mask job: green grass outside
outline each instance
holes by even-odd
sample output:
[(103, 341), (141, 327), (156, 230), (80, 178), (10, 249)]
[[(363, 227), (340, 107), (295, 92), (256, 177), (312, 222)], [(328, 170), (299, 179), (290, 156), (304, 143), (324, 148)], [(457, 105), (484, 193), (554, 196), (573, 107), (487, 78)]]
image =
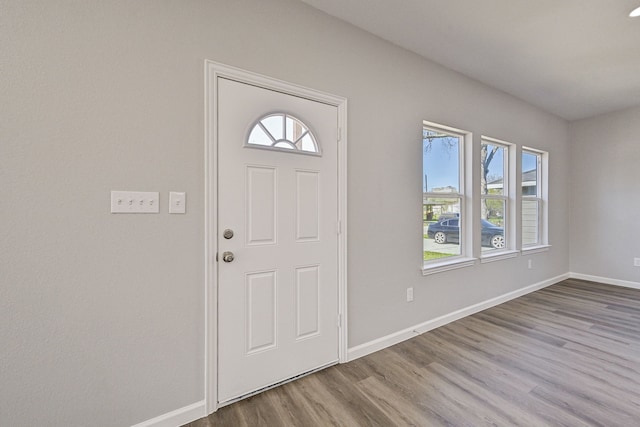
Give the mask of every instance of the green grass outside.
[(424, 261), (439, 259), (447, 257), (456, 256), (455, 254), (450, 254), (431, 251), (424, 251)]

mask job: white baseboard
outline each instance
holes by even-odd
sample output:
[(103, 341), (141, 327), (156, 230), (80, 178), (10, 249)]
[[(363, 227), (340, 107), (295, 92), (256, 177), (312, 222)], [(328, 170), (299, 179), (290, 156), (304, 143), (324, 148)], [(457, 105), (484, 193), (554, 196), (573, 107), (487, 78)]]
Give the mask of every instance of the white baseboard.
[[(546, 280), (499, 296), (470, 306), (385, 336), (348, 349), (348, 362), (383, 349), (465, 317), (557, 283), (569, 278), (579, 279), (629, 288), (640, 289), (640, 283), (572, 272), (554, 277)], [(203, 400), (137, 424), (131, 427), (178, 427), (207, 416), (205, 401)]]
[(624, 287), (636, 289), (640, 289), (640, 283), (636, 282), (622, 280), (602, 277), (584, 274), (572, 272), (569, 274), (571, 278), (590, 281), (606, 284)]
[(204, 400), (178, 409), (143, 422), (137, 424), (131, 427), (178, 427), (204, 417), (207, 416), (205, 406), (205, 402)]
[(569, 278), (571, 274), (567, 273), (502, 295), (470, 306), (439, 317), (371, 341), (348, 349), (348, 362), (391, 346), (426, 332), (437, 328), (470, 315), (519, 297), (554, 284)]

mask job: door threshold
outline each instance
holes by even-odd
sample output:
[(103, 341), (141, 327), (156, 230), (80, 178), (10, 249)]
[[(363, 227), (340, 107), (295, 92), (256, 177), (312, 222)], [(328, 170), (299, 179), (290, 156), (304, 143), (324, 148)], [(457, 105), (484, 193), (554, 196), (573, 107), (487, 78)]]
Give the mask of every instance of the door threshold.
[(292, 377), (275, 383), (258, 389), (256, 390), (228, 400), (219, 402), (217, 407), (219, 408), (230, 405), (239, 401), (253, 396), (263, 392), (285, 384), (293, 381), (303, 377), (320, 371), (327, 368), (338, 364), (339, 360), (336, 360), (320, 366)]

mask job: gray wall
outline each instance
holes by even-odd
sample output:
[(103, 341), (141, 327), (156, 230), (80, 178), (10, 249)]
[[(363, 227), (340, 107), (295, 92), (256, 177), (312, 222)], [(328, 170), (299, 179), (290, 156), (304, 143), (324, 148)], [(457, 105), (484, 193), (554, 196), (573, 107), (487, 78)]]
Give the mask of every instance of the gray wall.
[(640, 107), (571, 123), (572, 164), (572, 181), (574, 188), (572, 192), (571, 239), (571, 272), (640, 283), (640, 268), (633, 266), (633, 257), (640, 257), (640, 189), (637, 185), (640, 181)]
[[(211, 59), (349, 98), (349, 343), (351, 347), (568, 271), (569, 261), (569, 148), (567, 123), (519, 100), (443, 68), (297, 2), (284, 0), (226, 1), (109, 0), (105, 1), (0, 0), (0, 184), (0, 425), (121, 426), (140, 422), (203, 399), (204, 355), (204, 179), (203, 62)], [(551, 152), (550, 252), (535, 255), (534, 270), (525, 269), (528, 256), (425, 277), (421, 276), (421, 121), (425, 119), (472, 131), (477, 145), (482, 134)], [(160, 215), (109, 215), (109, 190), (161, 191), (163, 208)], [(167, 191), (187, 191), (188, 215), (167, 215)], [(405, 303), (405, 288), (415, 287), (415, 302)], [(612, 167), (609, 174), (623, 173)]]

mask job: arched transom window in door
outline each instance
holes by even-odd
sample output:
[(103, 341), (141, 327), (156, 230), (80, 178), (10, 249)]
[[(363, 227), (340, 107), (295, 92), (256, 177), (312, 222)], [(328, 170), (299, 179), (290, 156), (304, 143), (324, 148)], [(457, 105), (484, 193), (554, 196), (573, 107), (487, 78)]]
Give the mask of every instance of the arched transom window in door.
[(287, 151), (304, 154), (321, 155), (320, 148), (315, 137), (309, 128), (300, 120), (288, 114), (282, 113), (273, 113), (260, 118), (252, 127), (245, 145), (246, 147), (269, 149), (280, 151)]

